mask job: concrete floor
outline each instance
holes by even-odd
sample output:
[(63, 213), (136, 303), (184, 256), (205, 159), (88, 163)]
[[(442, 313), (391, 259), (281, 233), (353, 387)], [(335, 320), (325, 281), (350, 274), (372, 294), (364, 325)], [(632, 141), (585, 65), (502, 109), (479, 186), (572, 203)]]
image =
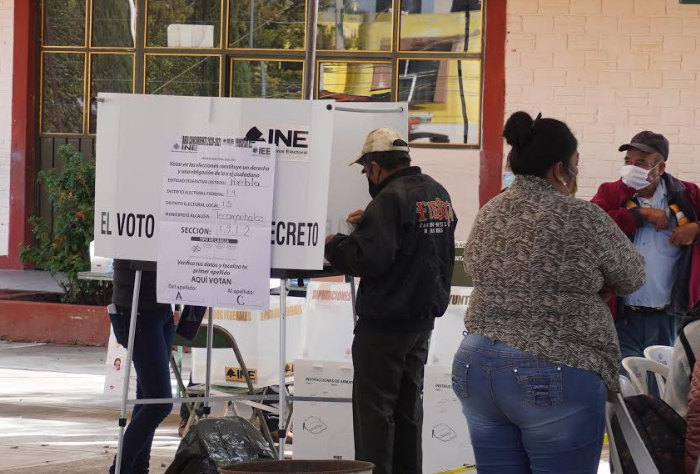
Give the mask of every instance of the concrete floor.
[[(119, 402), (114, 399), (105, 399), (103, 395), (105, 348), (91, 348), (0, 342), (0, 472), (19, 474), (106, 473), (117, 450)], [(171, 415), (156, 433), (151, 470), (153, 474), (162, 474), (172, 460), (180, 440), (177, 434), (178, 415)]]
[[(0, 472), (10, 474), (106, 474), (116, 452), (118, 432), (119, 399), (106, 399), (103, 394), (106, 348), (101, 348), (0, 342)], [(172, 461), (180, 441), (177, 432), (179, 417), (176, 412), (168, 418), (157, 431), (152, 454), (151, 474), (163, 474)], [(610, 474), (607, 462), (601, 462), (600, 474)], [(183, 360), (185, 378), (189, 373), (189, 356)], [(607, 460), (607, 452), (603, 452), (602, 460)]]

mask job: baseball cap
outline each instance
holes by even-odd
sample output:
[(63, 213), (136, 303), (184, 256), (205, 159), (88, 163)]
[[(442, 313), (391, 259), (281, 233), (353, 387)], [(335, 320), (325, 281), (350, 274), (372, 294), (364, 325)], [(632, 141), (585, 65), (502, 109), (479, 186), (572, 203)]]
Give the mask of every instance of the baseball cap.
[(410, 150), (407, 143), (396, 130), (384, 127), (373, 130), (367, 136), (360, 155), (348, 165), (360, 163), (363, 157), (368, 153), (389, 151), (398, 151), (409, 152)]
[(619, 151), (625, 151), (631, 148), (639, 150), (646, 153), (659, 153), (664, 159), (666, 161), (669, 155), (669, 142), (663, 135), (651, 132), (652, 131), (644, 131), (635, 135), (632, 139), (630, 143), (620, 146)]

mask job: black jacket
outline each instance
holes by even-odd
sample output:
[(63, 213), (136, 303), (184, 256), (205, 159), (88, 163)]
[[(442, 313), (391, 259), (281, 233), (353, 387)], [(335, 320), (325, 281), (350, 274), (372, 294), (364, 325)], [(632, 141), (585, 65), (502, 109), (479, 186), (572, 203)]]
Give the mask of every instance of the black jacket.
[(358, 323), (355, 331), (418, 332), (434, 329), (434, 319), (443, 315), (448, 305), (455, 252), (454, 232), (457, 222), (448, 192), (432, 178), (422, 173), (419, 167), (410, 167), (397, 171), (381, 183), (379, 193), (368, 205), (356, 230), (349, 235), (338, 234), (325, 246), (326, 255), (332, 266), (346, 274), (361, 277), (357, 300)]
[(142, 269), (142, 276), (139, 294), (139, 301), (138, 306), (140, 311), (149, 311), (169, 306), (166, 304), (161, 304), (157, 302), (157, 275), (155, 269), (155, 262), (143, 262), (128, 260), (115, 259), (113, 266), (114, 269), (113, 292), (112, 302), (117, 306), (123, 308), (131, 308), (133, 301), (134, 281), (136, 269)]

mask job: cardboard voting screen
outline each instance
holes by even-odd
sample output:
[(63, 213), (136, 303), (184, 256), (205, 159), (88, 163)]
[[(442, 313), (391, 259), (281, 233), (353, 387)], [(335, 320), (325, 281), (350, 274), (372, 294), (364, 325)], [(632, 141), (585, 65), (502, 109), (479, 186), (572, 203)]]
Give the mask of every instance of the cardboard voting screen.
[(97, 151), (95, 230), (96, 253), (101, 256), (136, 260), (156, 261), (158, 253), (160, 206), (163, 184), (163, 165), (174, 135), (182, 138), (181, 148), (195, 149), (208, 137), (232, 137), (262, 143), (274, 143), (277, 147), (277, 162), (274, 185), (272, 236), (272, 267), (282, 269), (317, 270), (323, 268), (323, 251), (327, 217), (329, 173), (333, 134), (333, 112), (327, 109), (325, 102), (291, 100), (214, 98), (124, 94), (100, 94)]
[(352, 231), (352, 227), (346, 223), (347, 214), (358, 209), (364, 209), (371, 200), (366, 177), (361, 174), (362, 167), (358, 165), (348, 166), (359, 155), (366, 137), (372, 130), (382, 127), (394, 128), (405, 138), (408, 133), (408, 103), (335, 103), (333, 114), (334, 121), (331, 165), (329, 180), (329, 195), (327, 229), (328, 234), (343, 233), (347, 234)]
[(352, 312), (352, 304), (350, 284), (342, 282), (327, 282), (311, 281), (308, 286), (302, 325), (303, 338), (302, 347), (302, 357), (308, 359), (339, 362), (351, 360), (351, 352), (354, 324)]
[[(350, 460), (354, 459), (353, 425), (352, 420), (352, 407), (350, 403), (321, 402), (303, 402), (294, 403), (294, 459), (341, 459)], [(351, 363), (304, 360), (296, 360), (295, 365), (295, 396), (350, 398), (352, 394), (353, 371)]]
[[(279, 331), (279, 296), (274, 296), (270, 298), (270, 310), (260, 311), (214, 309), (214, 324), (228, 330), (237, 342), (247, 368), (256, 387), (262, 387), (279, 384), (279, 348), (280, 344)], [(236, 359), (232, 349), (217, 349), (212, 349), (211, 380), (213, 385), (221, 385), (244, 386), (245, 380), (241, 368)], [(304, 298), (287, 297), (287, 332), (286, 357), (289, 376), (294, 370), (294, 360), (300, 357), (301, 349), (301, 334)], [(206, 349), (192, 349), (192, 380), (196, 383), (204, 383), (206, 376)], [(206, 327), (206, 318), (202, 325)]]

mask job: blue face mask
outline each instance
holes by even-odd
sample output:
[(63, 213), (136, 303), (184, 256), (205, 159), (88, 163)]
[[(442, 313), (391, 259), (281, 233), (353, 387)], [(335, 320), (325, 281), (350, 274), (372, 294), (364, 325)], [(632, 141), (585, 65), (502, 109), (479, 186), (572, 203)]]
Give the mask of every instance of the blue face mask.
[(511, 171), (506, 171), (504, 175), (503, 180), (504, 185), (506, 188), (510, 187), (513, 183), (515, 176), (513, 172)]

